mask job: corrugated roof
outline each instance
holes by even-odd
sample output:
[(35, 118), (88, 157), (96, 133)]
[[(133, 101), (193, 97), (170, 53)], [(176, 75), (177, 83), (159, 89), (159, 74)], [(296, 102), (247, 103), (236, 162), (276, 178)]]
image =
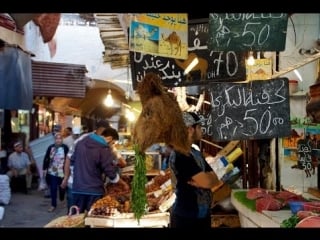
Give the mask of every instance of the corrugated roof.
[(100, 36), (103, 43), (105, 47), (104, 62), (106, 63), (110, 63), (112, 69), (127, 67), (129, 63), (129, 49), (127, 33), (127, 26), (122, 26), (120, 20), (128, 17), (126, 13), (123, 17), (123, 14), (111, 13), (96, 13), (95, 18), (100, 32)]
[(86, 89), (86, 82), (88, 81), (88, 77), (86, 77), (87, 70), (85, 65), (70, 64), (64, 63), (59, 63), (36, 61), (32, 61), (32, 70), (33, 92), (34, 96), (64, 97), (75, 98), (84, 98)]

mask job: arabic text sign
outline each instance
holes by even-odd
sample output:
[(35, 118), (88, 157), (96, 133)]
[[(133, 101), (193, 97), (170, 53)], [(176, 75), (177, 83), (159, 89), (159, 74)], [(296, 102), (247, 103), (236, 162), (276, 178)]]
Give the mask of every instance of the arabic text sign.
[(291, 131), (288, 78), (279, 78), (277, 79), (252, 81), (248, 83), (216, 83), (210, 85), (209, 91), (211, 106), (211, 112), (206, 122), (203, 127), (204, 134), (211, 136), (214, 141), (225, 141), (251, 139), (264, 139), (289, 136)]
[(298, 160), (298, 164), (302, 170), (312, 171), (313, 168), (312, 163), (312, 147), (313, 149), (312, 143), (310, 139), (299, 139), (297, 143)]
[(208, 48), (217, 51), (223, 51), (227, 50), (240, 51), (283, 51), (285, 47), (288, 17), (287, 13), (209, 13), (209, 31)]
[(150, 13), (148, 14), (135, 14), (132, 21), (131, 20), (129, 35), (129, 46), (131, 51), (153, 54), (161, 56), (177, 58), (186, 59), (188, 52), (187, 48), (188, 46), (187, 40), (188, 20), (187, 14), (171, 14), (173, 13), (161, 14)]
[[(189, 51), (188, 58), (185, 60), (169, 58), (135, 52), (130, 52), (130, 60), (132, 75), (133, 89), (136, 89), (138, 82), (142, 81), (146, 73), (151, 71), (159, 73), (165, 86), (171, 87), (207, 84), (211, 82), (226, 82), (243, 81), (246, 79), (245, 54), (239, 52), (229, 51), (217, 52), (208, 50), (206, 43), (208, 38), (208, 22), (204, 22), (201, 20), (195, 20), (189, 22), (188, 39), (189, 45), (188, 49)], [(189, 73), (185, 75), (184, 72), (189, 63), (196, 57), (198, 58), (199, 62)]]

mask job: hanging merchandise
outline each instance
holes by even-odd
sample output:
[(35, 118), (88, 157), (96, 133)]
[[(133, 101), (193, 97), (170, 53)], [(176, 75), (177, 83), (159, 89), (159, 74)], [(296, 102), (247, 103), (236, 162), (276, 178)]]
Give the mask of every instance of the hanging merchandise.
[(221, 156), (217, 155), (215, 158), (209, 159), (208, 164), (209, 162), (209, 164), (215, 172), (219, 179), (219, 180), (227, 173), (234, 169), (233, 163), (237, 158), (243, 154), (242, 148), (238, 147), (236, 149), (232, 151), (229, 155), (225, 156)]
[(0, 77), (1, 81), (0, 86), (0, 109), (10, 109), (17, 110), (15, 109), (31, 110), (33, 102), (33, 96), (31, 62), (30, 54), (13, 45), (5, 44), (5, 46), (1, 49), (0, 54), (0, 60), (1, 64), (0, 69)]
[(135, 157), (135, 165), (134, 169), (135, 169), (133, 178), (132, 183), (132, 192), (131, 194), (132, 208), (134, 215), (138, 222), (139, 222), (142, 216), (146, 214), (147, 200), (146, 192), (145, 190), (145, 186), (147, 182), (146, 171), (146, 166), (145, 161), (146, 157), (145, 153), (141, 151), (138, 145), (134, 145)]

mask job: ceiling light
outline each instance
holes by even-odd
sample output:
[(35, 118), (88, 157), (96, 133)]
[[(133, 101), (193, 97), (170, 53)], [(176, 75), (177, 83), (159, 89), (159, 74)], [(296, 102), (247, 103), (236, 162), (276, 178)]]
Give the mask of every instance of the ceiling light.
[(104, 105), (108, 107), (111, 107), (112, 106), (114, 102), (111, 94), (111, 90), (109, 88), (108, 93), (105, 99), (104, 100)]

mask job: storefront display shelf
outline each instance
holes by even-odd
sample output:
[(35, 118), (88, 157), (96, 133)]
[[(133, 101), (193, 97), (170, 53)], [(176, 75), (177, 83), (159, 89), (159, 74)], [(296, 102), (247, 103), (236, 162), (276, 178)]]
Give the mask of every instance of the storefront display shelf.
[[(283, 220), (288, 219), (291, 215), (292, 217), (292, 213), (290, 210), (268, 211), (262, 211), (261, 213), (250, 209), (234, 197), (234, 192), (238, 190), (232, 190), (231, 197), (231, 202), (238, 212), (241, 225), (241, 227), (254, 227), (258, 228), (261, 227), (265, 227), (280, 228), (280, 225)], [(239, 190), (244, 192), (244, 189)]]

